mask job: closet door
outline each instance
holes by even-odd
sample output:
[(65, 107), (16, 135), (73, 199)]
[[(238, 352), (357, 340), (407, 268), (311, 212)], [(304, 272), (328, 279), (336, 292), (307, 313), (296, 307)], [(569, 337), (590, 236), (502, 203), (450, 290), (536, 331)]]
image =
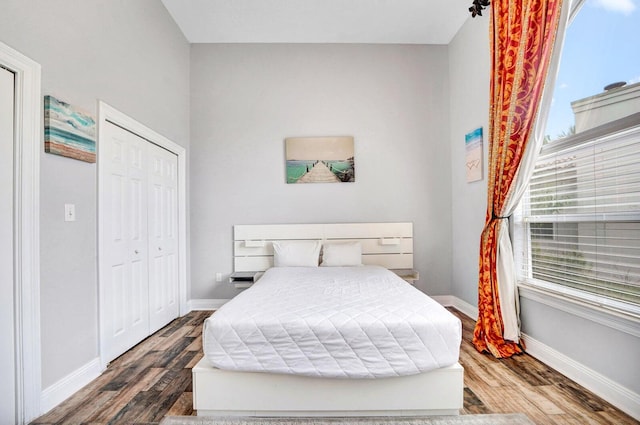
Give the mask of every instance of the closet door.
[(148, 162), (146, 152), (148, 142), (132, 133), (110, 123), (106, 123), (104, 136), (101, 140), (100, 155), (106, 156), (101, 159), (103, 182), (101, 197), (101, 221), (103, 225), (100, 256), (101, 272), (101, 316), (103, 354), (106, 361), (110, 361), (126, 351), (149, 335), (148, 245), (147, 194)]
[(0, 423), (14, 423), (16, 419), (15, 350), (15, 314), (14, 303), (15, 299), (14, 288), (14, 220), (13, 216), (14, 204), (14, 74), (0, 67), (0, 342), (0, 375), (2, 379), (0, 386)]
[(178, 294), (178, 247), (177, 228), (178, 224), (177, 209), (177, 155), (150, 143), (148, 148), (149, 171), (148, 190), (149, 268), (149, 299), (150, 333), (154, 332), (161, 328), (179, 315)]

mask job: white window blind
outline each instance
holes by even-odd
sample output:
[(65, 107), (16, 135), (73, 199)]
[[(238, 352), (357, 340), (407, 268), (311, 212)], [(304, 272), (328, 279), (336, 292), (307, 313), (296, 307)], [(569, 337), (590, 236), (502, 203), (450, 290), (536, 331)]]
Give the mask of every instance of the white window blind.
[(549, 283), (640, 306), (640, 113), (548, 144), (541, 151), (526, 197), (521, 206), (521, 216), (517, 217), (523, 253), (519, 271), (521, 279)]

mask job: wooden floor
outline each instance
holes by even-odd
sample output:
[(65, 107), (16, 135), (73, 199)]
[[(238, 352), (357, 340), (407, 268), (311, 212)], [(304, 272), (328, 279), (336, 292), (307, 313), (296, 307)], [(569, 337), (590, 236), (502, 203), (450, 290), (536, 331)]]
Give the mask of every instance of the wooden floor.
[[(56, 408), (34, 421), (32, 425), (69, 424), (128, 424), (156, 424), (166, 415), (192, 415), (191, 368), (202, 356), (201, 334), (202, 322), (211, 312), (193, 312), (175, 321), (111, 363), (103, 375)], [(614, 407), (528, 355), (523, 355), (500, 361), (488, 355), (478, 353), (470, 343), (474, 322), (458, 312), (453, 311), (463, 322), (463, 339), (460, 360), (465, 369), (465, 390), (463, 414), (508, 413), (524, 413), (538, 425), (559, 424), (640, 424)]]

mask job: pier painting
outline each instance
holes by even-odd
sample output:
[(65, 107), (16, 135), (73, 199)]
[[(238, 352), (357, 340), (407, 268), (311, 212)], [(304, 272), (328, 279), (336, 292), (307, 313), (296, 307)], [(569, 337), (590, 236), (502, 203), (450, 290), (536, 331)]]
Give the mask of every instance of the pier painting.
[(355, 182), (354, 151), (354, 139), (350, 136), (342, 137), (298, 137), (285, 139), (287, 183), (332, 183)]
[(45, 152), (56, 154), (92, 163), (96, 163), (96, 124), (94, 118), (70, 105), (51, 96), (44, 96), (44, 126)]
[(483, 149), (482, 126), (465, 135), (466, 166), (466, 182), (472, 182), (482, 180), (482, 155)]

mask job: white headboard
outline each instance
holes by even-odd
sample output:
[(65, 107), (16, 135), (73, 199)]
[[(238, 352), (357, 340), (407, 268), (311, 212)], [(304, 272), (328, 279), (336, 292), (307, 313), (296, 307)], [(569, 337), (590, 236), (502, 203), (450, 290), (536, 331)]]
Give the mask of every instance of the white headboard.
[(272, 242), (278, 240), (307, 240), (336, 241), (361, 241), (363, 263), (367, 265), (378, 265), (391, 269), (413, 269), (413, 223), (341, 223), (339, 224), (285, 224), (263, 225), (234, 225), (234, 268), (235, 272), (258, 271), (263, 271), (273, 266), (273, 253)]

